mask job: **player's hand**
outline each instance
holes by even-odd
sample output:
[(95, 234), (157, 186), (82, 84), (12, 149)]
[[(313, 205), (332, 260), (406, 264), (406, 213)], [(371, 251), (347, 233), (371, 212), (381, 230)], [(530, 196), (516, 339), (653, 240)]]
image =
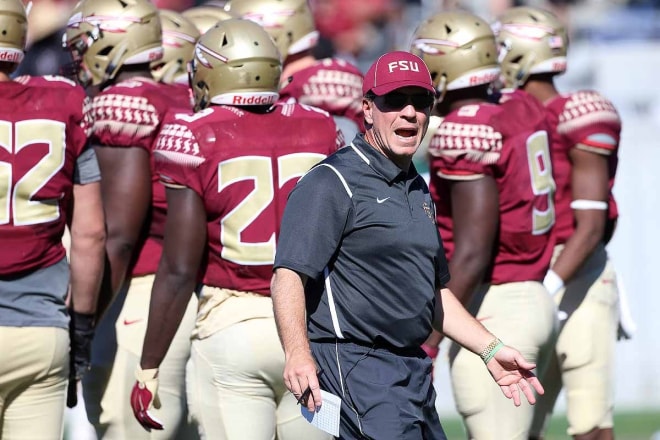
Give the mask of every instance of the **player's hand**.
[(434, 369), (435, 361), (439, 353), (439, 346), (433, 346), (426, 343), (423, 343), (421, 347), (423, 350), (432, 361), (431, 377), (433, 378), (434, 374)]
[(72, 408), (77, 405), (77, 383), (90, 368), (91, 362), (91, 345), (94, 333), (94, 326), (95, 316), (92, 314), (86, 314), (80, 313), (70, 310), (69, 337), (70, 335), (69, 372), (69, 384), (67, 390), (67, 407)]
[(535, 404), (536, 400), (534, 393), (543, 394), (544, 390), (539, 380), (532, 372), (536, 365), (527, 361), (516, 349), (504, 345), (486, 365), (490, 373), (506, 397), (514, 401), (515, 406), (521, 406), (520, 390), (523, 393), (530, 404)]
[(316, 363), (309, 352), (297, 353), (287, 357), (283, 376), (286, 387), (302, 405), (306, 406), (309, 411), (313, 412), (322, 405), (321, 393), (317, 375), (318, 371)]
[(164, 425), (148, 411), (153, 407), (159, 409), (161, 405), (158, 395), (158, 368), (142, 370), (138, 365), (135, 374), (137, 380), (132, 390), (130, 401), (134, 415), (138, 422), (149, 432), (151, 429), (162, 430)]
[(95, 315), (91, 314), (86, 314), (70, 311), (70, 348), (71, 366), (73, 369), (71, 376), (78, 380), (90, 369), (91, 361), (91, 345), (94, 333), (94, 327)]

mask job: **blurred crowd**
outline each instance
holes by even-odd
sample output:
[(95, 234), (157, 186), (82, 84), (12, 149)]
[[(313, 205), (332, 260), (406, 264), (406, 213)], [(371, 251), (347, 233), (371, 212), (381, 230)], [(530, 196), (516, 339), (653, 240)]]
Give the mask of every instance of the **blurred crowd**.
[[(468, 10), (486, 19), (493, 19), (508, 7), (526, 4), (551, 10), (579, 37), (588, 36), (595, 24), (606, 19), (606, 13), (611, 15), (615, 11), (622, 13), (640, 8), (654, 8), (660, 6), (656, 0), (616, 0), (612, 1), (590, 0), (376, 0), (357, 2), (350, 0), (311, 0), (310, 4), (313, 9), (321, 40), (315, 50), (316, 58), (334, 56), (349, 60), (365, 71), (369, 64), (379, 55), (389, 50), (406, 48), (409, 43), (414, 27), (422, 18), (439, 11), (460, 8)], [(19, 69), (18, 74), (33, 74), (37, 75), (58, 73), (68, 54), (61, 50), (62, 29), (76, 1), (72, 0), (32, 0), (28, 34), (28, 50), (26, 58)], [(154, 4), (159, 8), (180, 11), (207, 3), (222, 4), (222, 1), (165, 0), (154, 0)], [(656, 35), (658, 31), (649, 30), (650, 35)]]

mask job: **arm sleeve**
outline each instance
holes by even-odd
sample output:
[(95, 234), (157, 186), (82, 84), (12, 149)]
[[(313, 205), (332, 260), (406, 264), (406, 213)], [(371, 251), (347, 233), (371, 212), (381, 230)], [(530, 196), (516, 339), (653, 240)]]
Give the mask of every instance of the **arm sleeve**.
[(302, 273), (313, 279), (319, 278), (323, 271), (331, 262), (338, 249), (347, 227), (352, 222), (353, 208), (351, 197), (336, 169), (322, 163), (311, 170), (296, 185), (289, 196), (281, 224), (274, 268), (283, 267)]
[(74, 174), (74, 183), (83, 185), (97, 182), (101, 180), (101, 175), (95, 151), (88, 146), (80, 155), (77, 159)]

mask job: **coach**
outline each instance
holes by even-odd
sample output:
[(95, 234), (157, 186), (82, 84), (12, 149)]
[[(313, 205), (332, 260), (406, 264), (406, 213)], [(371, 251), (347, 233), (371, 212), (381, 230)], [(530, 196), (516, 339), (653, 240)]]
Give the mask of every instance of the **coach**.
[(445, 286), (449, 278), (444, 252), (434, 220), (434, 209), (427, 186), (411, 161), (426, 131), (436, 92), (424, 61), (409, 53), (396, 51), (381, 56), (368, 70), (363, 84), (363, 105), (366, 132), (357, 135), (351, 145), (333, 154), (305, 175), (290, 194), (281, 226), (271, 286), (277, 327), (286, 357), (285, 384), (294, 395), (301, 396), (309, 388), (311, 397), (302, 400), (311, 412), (322, 404), (320, 388), (342, 398), (340, 433), (341, 439), (445, 439), (436, 410), (431, 375), (431, 361), (420, 348), (433, 327), (483, 358), (486, 366), (507, 397), (520, 405), (520, 390), (532, 404), (535, 400), (533, 389), (542, 394), (543, 388), (529, 369), (535, 368), (515, 349), (505, 346), (468, 313)]

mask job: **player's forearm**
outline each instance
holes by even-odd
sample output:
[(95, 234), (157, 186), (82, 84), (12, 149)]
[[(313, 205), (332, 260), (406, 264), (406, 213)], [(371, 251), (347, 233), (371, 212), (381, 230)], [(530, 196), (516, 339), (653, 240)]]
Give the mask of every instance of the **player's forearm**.
[[(463, 250), (457, 249), (449, 265), (449, 270), (452, 275), (451, 279), (447, 286), (458, 300), (464, 307), (468, 306), (478, 287), (483, 283), (486, 272), (490, 263), (491, 257), (489, 252), (485, 252), (481, 249), (469, 250)], [(490, 246), (484, 246), (483, 249), (490, 249)]]
[(105, 146), (96, 148), (99, 164), (103, 177), (101, 186), (103, 199), (103, 204), (106, 215), (107, 237), (106, 249), (109, 262), (110, 277), (113, 296), (117, 293), (125, 281), (130, 263), (136, 251), (136, 246), (144, 225), (151, 202), (151, 171), (148, 152), (140, 148), (117, 148)]
[(103, 212), (100, 194), (100, 185), (96, 183), (85, 185), (74, 185), (74, 206), (71, 224), (71, 246), (70, 251), (71, 289), (73, 308), (77, 313), (92, 314), (96, 313), (99, 291), (104, 272), (105, 254), (105, 242), (106, 238)]
[(600, 243), (602, 243), (606, 221), (604, 212), (598, 212), (586, 213), (582, 212), (577, 214), (578, 220), (576, 228), (574, 232), (565, 244), (564, 248), (553, 265), (552, 270), (565, 282), (571, 279)]
[(271, 283), (271, 294), (278, 333), (286, 356), (290, 357), (294, 353), (302, 351), (309, 352), (310, 348), (307, 336), (304, 287), (305, 279), (295, 272), (284, 268), (278, 268), (274, 273)]
[[(441, 289), (438, 300), (442, 305), (444, 313), (444, 318), (442, 324), (442, 328), (435, 328), (441, 331), (448, 337), (467, 349), (475, 353), (479, 353), (494, 339), (494, 335), (491, 333), (464, 308), (453, 294), (450, 289)], [(437, 321), (433, 325), (435, 326), (439, 325)]]
[(164, 358), (183, 318), (196, 284), (195, 273), (173, 273), (166, 267), (159, 267), (153, 286), (151, 295), (147, 328), (144, 341), (142, 355), (140, 364), (142, 369), (158, 368)]

